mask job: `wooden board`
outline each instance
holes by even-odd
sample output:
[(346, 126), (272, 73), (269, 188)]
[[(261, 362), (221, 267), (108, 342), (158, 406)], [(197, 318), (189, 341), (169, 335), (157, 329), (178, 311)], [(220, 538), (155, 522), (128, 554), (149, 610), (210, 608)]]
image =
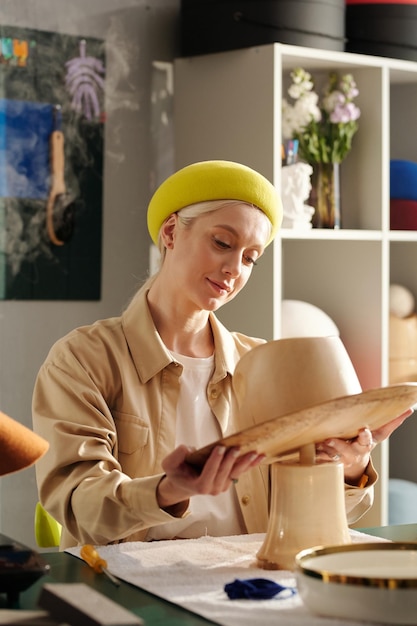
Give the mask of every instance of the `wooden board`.
[(215, 446), (239, 447), (242, 454), (252, 451), (262, 454), (271, 460), (286, 456), (309, 444), (318, 443), (330, 437), (346, 439), (356, 437), (360, 429), (367, 427), (372, 430), (377, 429), (403, 413), (417, 403), (417, 383), (406, 383), (365, 391), (361, 393), (339, 398), (289, 414), (271, 419), (216, 441), (188, 455), (187, 461), (197, 467), (202, 467)]

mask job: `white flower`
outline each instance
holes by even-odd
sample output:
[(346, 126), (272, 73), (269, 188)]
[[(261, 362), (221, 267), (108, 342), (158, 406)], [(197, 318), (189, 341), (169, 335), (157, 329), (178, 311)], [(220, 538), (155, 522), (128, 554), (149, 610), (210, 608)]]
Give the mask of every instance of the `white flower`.
[(327, 113), (331, 114), (337, 106), (343, 105), (346, 101), (345, 97), (340, 91), (334, 90), (336, 91), (331, 92), (323, 98), (322, 105), (323, 103), (323, 108)]
[(291, 73), (292, 83), (287, 92), (294, 102), (292, 104), (284, 98), (282, 104), (282, 134), (284, 140), (293, 139), (299, 139), (299, 156), (309, 163), (320, 162), (341, 162), (351, 148), (352, 139), (358, 128), (357, 121), (360, 116), (360, 109), (352, 102), (359, 94), (356, 84), (352, 75), (348, 73), (340, 78), (335, 73), (331, 73), (329, 83), (325, 89), (321, 106), (318, 94), (313, 90), (314, 84), (310, 74), (301, 68), (297, 68)]
[(289, 104), (287, 100), (284, 99), (282, 105), (282, 131), (284, 139), (289, 139), (293, 137), (294, 133), (298, 133), (307, 125), (312, 121), (320, 122), (322, 115), (317, 103), (318, 103), (318, 97), (316, 93), (312, 92), (308, 92), (303, 94), (293, 105)]

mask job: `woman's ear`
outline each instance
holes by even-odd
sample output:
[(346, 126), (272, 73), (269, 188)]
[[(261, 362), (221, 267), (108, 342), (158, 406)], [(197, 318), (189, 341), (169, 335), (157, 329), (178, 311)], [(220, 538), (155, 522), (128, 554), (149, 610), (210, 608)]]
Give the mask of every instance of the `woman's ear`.
[(160, 232), (161, 239), (164, 245), (167, 249), (171, 249), (173, 247), (175, 232), (178, 220), (178, 215), (175, 213), (173, 213), (165, 220), (161, 227)]

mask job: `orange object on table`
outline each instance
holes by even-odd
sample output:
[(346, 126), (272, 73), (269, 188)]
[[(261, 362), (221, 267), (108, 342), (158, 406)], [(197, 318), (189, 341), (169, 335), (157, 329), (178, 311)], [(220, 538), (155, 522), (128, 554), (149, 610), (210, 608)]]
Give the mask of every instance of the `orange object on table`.
[(119, 586), (119, 582), (107, 569), (107, 561), (100, 557), (100, 556), (96, 549), (91, 544), (86, 544), (81, 548), (80, 555), (83, 559), (95, 572), (99, 573), (103, 573), (117, 586)]

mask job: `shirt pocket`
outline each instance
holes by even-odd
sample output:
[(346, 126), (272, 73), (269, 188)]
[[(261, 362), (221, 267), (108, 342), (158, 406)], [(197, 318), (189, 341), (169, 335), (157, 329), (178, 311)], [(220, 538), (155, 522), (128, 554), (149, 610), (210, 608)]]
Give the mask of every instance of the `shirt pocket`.
[(147, 445), (149, 438), (149, 426), (137, 417), (116, 411), (113, 411), (113, 415), (116, 427), (119, 453), (128, 455), (133, 454)]

